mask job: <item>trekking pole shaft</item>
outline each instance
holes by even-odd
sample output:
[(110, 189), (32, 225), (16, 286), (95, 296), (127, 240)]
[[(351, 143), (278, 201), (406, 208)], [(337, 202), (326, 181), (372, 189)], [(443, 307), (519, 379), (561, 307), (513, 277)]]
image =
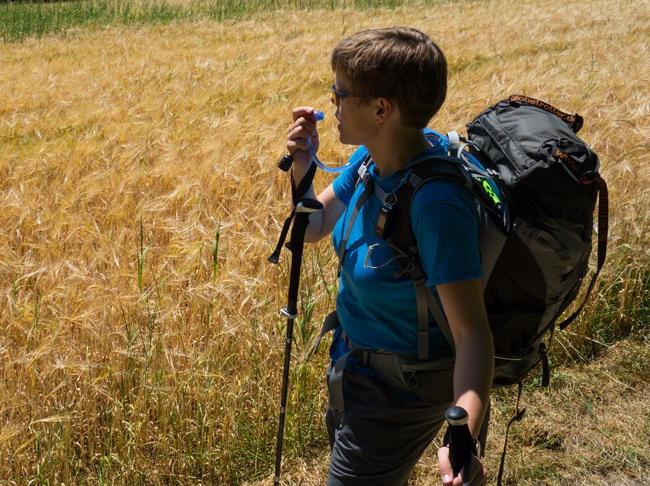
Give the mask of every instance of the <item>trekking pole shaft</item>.
[(275, 474), (274, 485), (278, 486), (280, 481), (282, 451), (286, 413), (292, 341), (294, 323), (297, 313), (297, 304), (300, 274), (305, 234), (309, 221), (310, 212), (297, 211), (291, 233), (291, 248), (292, 254), (290, 278), (287, 306), (280, 312), (287, 317), (287, 324), (281, 398), (277, 442)]
[(283, 444), (286, 409), (288, 390), (290, 359), (292, 343), (291, 337), (293, 330), (294, 318), (287, 319), (287, 325), (284, 364), (282, 382), (282, 386), (279, 421), (277, 437), (276, 462), (275, 469), (275, 476), (274, 485), (278, 486), (280, 481), (281, 464), (282, 456), (282, 448)]

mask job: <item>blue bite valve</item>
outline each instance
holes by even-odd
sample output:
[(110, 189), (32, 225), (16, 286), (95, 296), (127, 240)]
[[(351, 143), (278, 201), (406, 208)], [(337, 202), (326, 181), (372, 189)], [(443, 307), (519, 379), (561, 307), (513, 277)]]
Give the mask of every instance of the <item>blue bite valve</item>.
[(324, 112), (316, 110), (315, 109), (313, 113), (314, 119), (314, 121), (322, 121), (324, 118)]

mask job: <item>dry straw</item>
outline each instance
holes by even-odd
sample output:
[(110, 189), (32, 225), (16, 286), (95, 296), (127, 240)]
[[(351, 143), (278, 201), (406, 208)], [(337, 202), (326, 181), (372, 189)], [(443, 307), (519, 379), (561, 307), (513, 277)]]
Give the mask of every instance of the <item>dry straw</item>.
[[(579, 324), (560, 340), (558, 360), (579, 362), (615, 339), (648, 330), (648, 253), (650, 97), (647, 32), (650, 25), (647, 2), (593, 0), (577, 2), (503, 0), (427, 7), (420, 3), (391, 10), (283, 11), (233, 23), (204, 22), (156, 27), (120, 27), (4, 45), (0, 51), (0, 378), (0, 483), (101, 484), (236, 484), (271, 471), (280, 381), (283, 323), (279, 314), (287, 284), (287, 261), (274, 268), (266, 261), (288, 208), (288, 181), (274, 166), (282, 153), (291, 107), (306, 103), (327, 111), (322, 127), (321, 159), (340, 164), (352, 149), (336, 145), (333, 109), (328, 107), (329, 53), (340, 37), (365, 27), (407, 24), (429, 33), (446, 51), (452, 71), (448, 101), (432, 127), (442, 130), (458, 129), (488, 105), (516, 92), (543, 99), (566, 111), (577, 111), (587, 120), (581, 136), (599, 153), (611, 194), (610, 258), (599, 288)], [(638, 436), (649, 423), (640, 398), (647, 395), (647, 380), (630, 382), (637, 357), (647, 367), (648, 355), (629, 344), (624, 353), (610, 348), (612, 396), (599, 393), (609, 386), (586, 370), (561, 380), (555, 395), (535, 392), (536, 414), (520, 431), (509, 484), (588, 484), (613, 471), (639, 475), (648, 465), (650, 453)], [(286, 444), (288, 459), (301, 457), (287, 474), (288, 484), (323, 484), (325, 469), (326, 446), (322, 420), (325, 399), (322, 374), (326, 358), (307, 356), (320, 318), (332, 305), (335, 280), (332, 252), (325, 243), (307, 251)], [(434, 457), (428, 455), (414, 484), (432, 484)], [(641, 423), (624, 414), (622, 398), (635, 405)], [(584, 419), (585, 430), (566, 430)], [(321, 187), (331, 179), (320, 173), (317, 182)], [(487, 464), (496, 471), (495, 449)], [(508, 414), (497, 410), (497, 425)], [(608, 443), (608, 434), (624, 445)]]

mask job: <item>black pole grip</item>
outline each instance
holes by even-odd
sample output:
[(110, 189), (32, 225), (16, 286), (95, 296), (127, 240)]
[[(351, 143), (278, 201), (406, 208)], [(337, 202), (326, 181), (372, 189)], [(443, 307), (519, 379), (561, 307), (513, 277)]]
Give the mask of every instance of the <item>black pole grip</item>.
[(282, 157), (278, 164), (278, 169), (279, 167), (282, 171), (286, 172), (290, 169), (292, 165), (294, 160), (292, 155), (289, 154)]
[[(468, 413), (462, 407), (454, 406), (448, 409), (445, 415), (448, 425), (445, 441), (449, 446), (449, 456), (455, 478), (467, 464), (471, 464), (474, 446), (474, 441), (468, 426)], [(464, 481), (469, 481), (469, 477), (464, 477)], [(469, 467), (464, 475), (468, 476)]]

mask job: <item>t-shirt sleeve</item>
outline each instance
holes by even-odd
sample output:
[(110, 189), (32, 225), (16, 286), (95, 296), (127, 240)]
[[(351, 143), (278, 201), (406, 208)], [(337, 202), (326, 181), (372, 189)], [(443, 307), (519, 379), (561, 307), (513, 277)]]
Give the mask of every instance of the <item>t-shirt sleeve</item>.
[(413, 228), (420, 256), (427, 277), (427, 285), (431, 286), (478, 278), (482, 275), (478, 237), (478, 227), (476, 209), (473, 196), (470, 191), (455, 183), (443, 180), (436, 180), (428, 183), (429, 187), (416, 193), (411, 209)]

